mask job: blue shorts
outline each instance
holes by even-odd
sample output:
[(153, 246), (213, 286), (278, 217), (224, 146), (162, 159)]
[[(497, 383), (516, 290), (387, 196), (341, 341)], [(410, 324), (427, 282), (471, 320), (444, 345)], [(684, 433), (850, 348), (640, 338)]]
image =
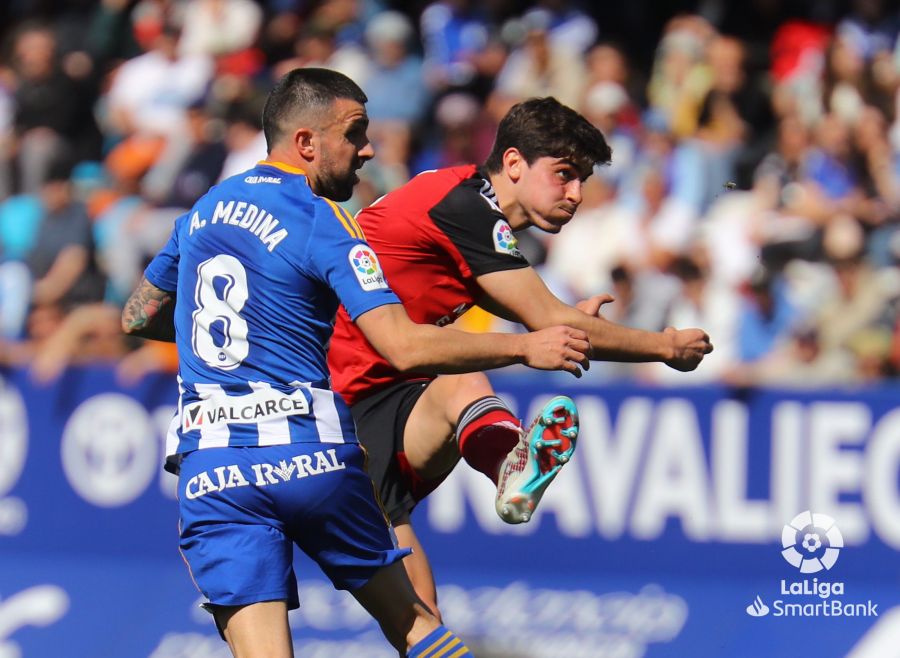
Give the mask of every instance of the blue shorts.
[(180, 547), (197, 586), (212, 605), (234, 606), (273, 600), (287, 600), (290, 610), (299, 606), (296, 577), (292, 568), (294, 543), (315, 561), (338, 589), (354, 590), (366, 584), (379, 569), (403, 558), (411, 551), (395, 549), (384, 513), (376, 500), (373, 484), (365, 469), (365, 454), (358, 444), (295, 443), (286, 445), (258, 447), (220, 447), (197, 450), (184, 455), (179, 478)]

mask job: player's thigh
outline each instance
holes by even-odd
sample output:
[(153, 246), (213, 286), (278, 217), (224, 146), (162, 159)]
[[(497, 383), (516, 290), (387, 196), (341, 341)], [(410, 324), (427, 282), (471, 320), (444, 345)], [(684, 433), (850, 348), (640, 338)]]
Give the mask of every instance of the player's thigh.
[(409, 415), (420, 397), (431, 382), (427, 379), (397, 383), (355, 403), (351, 409), (360, 443), (365, 447), (367, 455), (367, 470), (376, 486), (382, 504), (391, 521), (409, 513), (421, 498), (419, 489), (420, 479), (410, 467), (403, 452), (403, 435)]
[(280, 514), (286, 520), (287, 532), (300, 549), (316, 562), (336, 588), (353, 591), (365, 585), (384, 566), (400, 561), (409, 551), (399, 550), (394, 545), (385, 515), (377, 500), (373, 483), (364, 468), (365, 456), (361, 448), (354, 444), (337, 444), (332, 447), (323, 447), (318, 453), (326, 455), (321, 460), (317, 457), (312, 465), (321, 464), (322, 475), (310, 473), (304, 480), (320, 480), (316, 489), (316, 503), (304, 509), (291, 509), (291, 499), (284, 499)]
[(398, 547), (412, 549), (412, 554), (403, 559), (403, 563), (415, 591), (419, 597), (440, 621), (441, 616), (438, 607), (436, 585), (432, 569), (423, 547), (419, 541), (408, 517), (394, 522), (393, 525)]
[(483, 373), (470, 373), (462, 375), (442, 375), (431, 382), (416, 402), (405, 426), (403, 438), (404, 451), (411, 468), (424, 477), (437, 477), (451, 470), (460, 457), (455, 437), (456, 424), (462, 411), (474, 401), (494, 393), (489, 381)]
[(292, 640), (289, 626), (286, 601), (268, 601), (242, 606), (216, 606), (213, 611), (216, 622), (235, 658), (293, 658)]

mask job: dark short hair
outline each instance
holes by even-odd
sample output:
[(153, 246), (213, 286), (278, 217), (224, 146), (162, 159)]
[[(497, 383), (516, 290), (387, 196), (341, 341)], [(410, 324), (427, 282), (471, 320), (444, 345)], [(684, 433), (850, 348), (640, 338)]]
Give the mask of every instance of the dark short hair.
[(572, 161), (586, 177), (595, 165), (609, 163), (611, 159), (611, 150), (602, 133), (586, 119), (574, 110), (562, 104), (552, 97), (530, 99), (513, 106), (500, 123), (492, 150), (483, 166), (490, 173), (499, 173), (503, 167), (503, 153), (510, 148), (517, 148), (529, 165), (541, 157), (561, 158)]
[(262, 117), (263, 129), (269, 153), (288, 129), (287, 122), (311, 111), (325, 114), (336, 99), (350, 99), (363, 104), (368, 100), (361, 88), (350, 78), (336, 71), (319, 68), (298, 68), (287, 73), (275, 86), (269, 94), (264, 107)]

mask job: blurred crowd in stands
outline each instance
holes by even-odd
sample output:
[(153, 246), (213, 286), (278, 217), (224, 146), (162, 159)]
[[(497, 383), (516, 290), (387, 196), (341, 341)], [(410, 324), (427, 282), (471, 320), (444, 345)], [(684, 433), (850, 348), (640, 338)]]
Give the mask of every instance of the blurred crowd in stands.
[[(891, 0), (718, 0), (606, 3), (559, 0), (443, 0), (408, 3), (362, 0), (9, 0), (0, 14), (0, 365), (30, 367), (36, 380), (51, 380), (70, 364), (115, 361), (124, 382), (177, 364), (170, 345), (131, 342), (119, 332), (119, 309), (140, 278), (143, 268), (167, 239), (174, 220), (212, 185), (266, 157), (259, 119), (266, 92), (283, 73), (299, 65), (332, 67), (354, 78), (366, 92), (376, 159), (366, 165), (349, 209), (354, 212), (424, 169), (484, 161), (498, 121), (513, 103), (549, 94), (580, 111), (602, 130), (613, 147), (613, 165), (597, 169), (584, 187), (584, 202), (570, 225), (554, 237), (530, 231), (520, 236), (520, 245), (558, 296), (572, 302), (607, 291), (617, 298), (602, 311), (614, 321), (648, 330), (699, 325), (709, 332), (717, 349), (694, 374), (681, 375), (656, 364), (595, 364), (585, 382), (628, 378), (661, 383), (723, 382), (733, 385), (818, 386), (855, 385), (895, 378), (900, 370), (900, 9)], [(471, 330), (509, 327), (475, 308), (461, 320)]]

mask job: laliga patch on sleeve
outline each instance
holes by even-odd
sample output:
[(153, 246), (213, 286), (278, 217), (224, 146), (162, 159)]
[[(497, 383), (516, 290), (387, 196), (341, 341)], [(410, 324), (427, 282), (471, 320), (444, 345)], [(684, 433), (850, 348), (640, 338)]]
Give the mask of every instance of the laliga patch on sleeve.
[(517, 246), (518, 242), (509, 224), (504, 220), (498, 220), (493, 227), (493, 241), (495, 249), (498, 253), (507, 254), (519, 258), (524, 258)]
[(387, 289), (388, 286), (375, 253), (367, 246), (361, 244), (353, 247), (348, 254), (349, 261), (358, 280), (361, 286), (364, 291), (371, 291), (379, 289)]

